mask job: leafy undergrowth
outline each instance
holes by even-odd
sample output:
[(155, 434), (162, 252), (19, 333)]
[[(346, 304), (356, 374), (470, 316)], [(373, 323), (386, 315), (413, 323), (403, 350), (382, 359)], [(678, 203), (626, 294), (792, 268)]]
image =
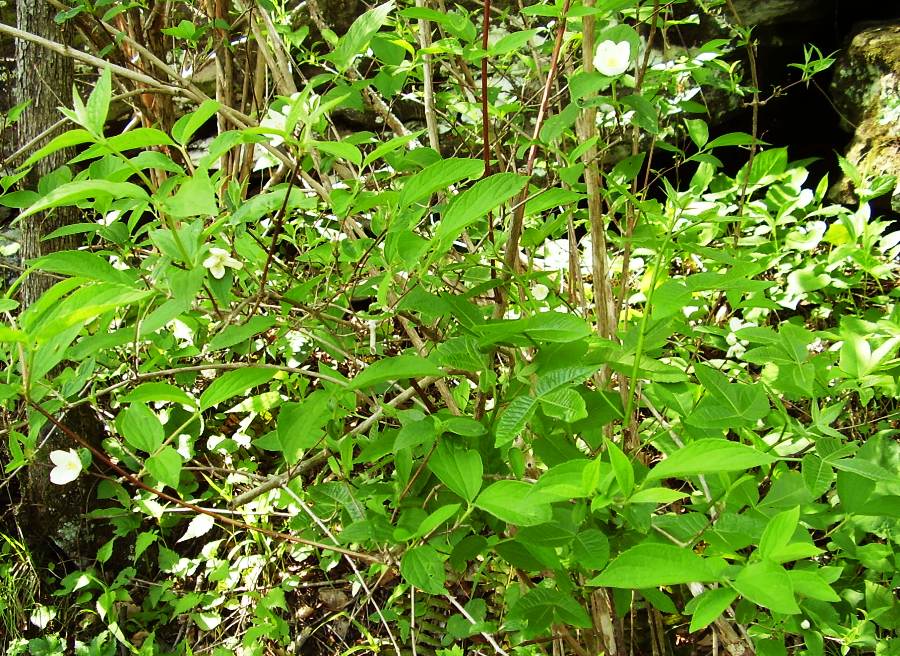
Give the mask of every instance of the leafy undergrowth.
[[(452, 155), (423, 145), (425, 131), (401, 135), (332, 132), (333, 114), (356, 107), (363, 93), (422, 92), (424, 52), (412, 48), (418, 19), (436, 21), (445, 38), (428, 51), (439, 71), (474, 63), (484, 55), (466, 13), (381, 6), (363, 15), (326, 58), (289, 38), (285, 47), (314, 58), (325, 69), (298, 94), (276, 97), (261, 126), (221, 131), (199, 156), (188, 152), (194, 136), (223, 107), (203, 101), (166, 132), (144, 126), (114, 137), (104, 131), (112, 87), (109, 69), (67, 115), (77, 126), (31, 156), (78, 144), (81, 154), (37, 190), (11, 191), (16, 176), (4, 177), (5, 204), (22, 208), (19, 222), (67, 204), (82, 207), (86, 222), (62, 229), (84, 237), (84, 248), (45, 255), (27, 265), (59, 279), (35, 304), (18, 309), (13, 286), (1, 301), (0, 350), (8, 363), (0, 393), (6, 411), (7, 471), (48, 466), (38, 439), (51, 426), (72, 442), (53, 453), (52, 483), (96, 477), (91, 523), (103, 538), (94, 559), (68, 567), (35, 607), (29, 597), (2, 601), (11, 623), (9, 653), (63, 653), (70, 638), (82, 654), (382, 653), (441, 654), (751, 653), (894, 653), (898, 650), (897, 562), (900, 452), (896, 439), (900, 329), (896, 284), (900, 234), (869, 213), (870, 200), (892, 189), (892, 179), (868, 177), (843, 159), (860, 201), (852, 208), (827, 204), (827, 180), (810, 180), (805, 163), (742, 132), (713, 138), (686, 86), (735, 84), (722, 76), (731, 45), (715, 42), (656, 63), (639, 59), (637, 25), (649, 19), (653, 3), (621, 2), (568, 18), (573, 31), (594, 15), (603, 56), (584, 71), (569, 63), (569, 97), (536, 133), (539, 156), (526, 174), (511, 163), (527, 157), (536, 101), (491, 88), (500, 162), (479, 159), (477, 124), (440, 120), (467, 149)], [(508, 22), (509, 32), (487, 50), (497, 80), (535, 76), (535, 57), (552, 58), (554, 26), (534, 19), (561, 11), (549, 4)], [(683, 189), (655, 177), (652, 149), (664, 149), (692, 174)], [(479, 117), (461, 77), (437, 98), (439, 110)], [(102, 441), (66, 426), (67, 411), (88, 406), (105, 425)], [(222, 162), (235, 152), (255, 153), (258, 172), (241, 180), (226, 174)], [(27, 556), (10, 546), (2, 551), (3, 580), (20, 580)], [(357, 53), (382, 66), (372, 90), (354, 71)], [(623, 133), (635, 148), (613, 166), (597, 167)], [(747, 151), (746, 165), (729, 174), (716, 155), (736, 147)], [(578, 61), (581, 31), (566, 33), (564, 50)], [(575, 120), (580, 111), (592, 118), (585, 134)], [(612, 69), (623, 48), (626, 69)]]

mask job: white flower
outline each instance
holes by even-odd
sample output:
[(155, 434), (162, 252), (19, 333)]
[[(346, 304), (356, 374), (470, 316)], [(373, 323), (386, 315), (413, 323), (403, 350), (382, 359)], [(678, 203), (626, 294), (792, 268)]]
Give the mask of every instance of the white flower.
[(800, 622), (801, 629), (806, 630), (810, 629), (811, 625), (811, 624), (808, 619), (805, 619)]
[(53, 607), (47, 607), (39, 604), (35, 608), (30, 617), (30, 622), (40, 629), (44, 629), (56, 617), (57, 613), (56, 609)]
[(540, 283), (536, 283), (532, 288), (532, 295), (535, 300), (539, 301), (543, 301), (548, 297), (549, 293), (549, 288), (545, 285)]
[(798, 196), (797, 202), (800, 207), (806, 207), (816, 199), (812, 190), (807, 188), (803, 188)]
[(260, 127), (276, 131), (282, 134), (274, 134), (270, 136), (270, 143), (274, 148), (284, 143), (284, 134), (286, 127), (286, 120), (291, 108), (290, 105), (286, 105), (279, 111), (269, 109), (266, 115), (260, 122)]
[(208, 269), (215, 279), (223, 279), (226, 267), (237, 269), (242, 269), (242, 263), (230, 256), (229, 252), (224, 249), (213, 246), (210, 250), (210, 255), (204, 260), (203, 266)]
[(615, 77), (621, 75), (629, 68), (631, 55), (630, 46), (629, 41), (622, 41), (617, 43), (610, 40), (605, 40), (598, 45), (594, 59), (594, 65), (598, 72), (609, 77)]
[(77, 479), (82, 469), (82, 464), (78, 454), (73, 448), (67, 451), (55, 450), (48, 455), (55, 466), (51, 471), (50, 476), (50, 480), (53, 484), (60, 485), (65, 485)]
[[(290, 96), (289, 101), (282, 106), (280, 110), (268, 109), (266, 115), (260, 122), (260, 127), (270, 129), (283, 134), (275, 134), (270, 136), (270, 142), (272, 146), (276, 147), (284, 143), (284, 134), (288, 128), (287, 120), (296, 103), (301, 100), (302, 93), (296, 92)], [(320, 98), (316, 93), (310, 93), (303, 101), (302, 111), (298, 120), (298, 125), (306, 125), (319, 105)]]

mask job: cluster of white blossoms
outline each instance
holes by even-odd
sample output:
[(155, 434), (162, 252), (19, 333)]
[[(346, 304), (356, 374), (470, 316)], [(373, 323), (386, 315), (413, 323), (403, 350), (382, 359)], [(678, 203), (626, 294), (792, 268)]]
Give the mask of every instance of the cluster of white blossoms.
[(631, 47), (628, 41), (615, 42), (611, 40), (606, 40), (598, 44), (593, 61), (595, 69), (602, 74), (609, 77), (616, 77), (621, 75), (627, 71), (631, 64)]

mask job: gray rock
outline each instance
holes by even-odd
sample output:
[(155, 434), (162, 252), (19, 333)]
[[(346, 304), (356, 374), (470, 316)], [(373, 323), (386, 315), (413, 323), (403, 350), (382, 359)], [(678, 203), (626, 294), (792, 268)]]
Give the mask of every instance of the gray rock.
[[(900, 176), (900, 20), (895, 22), (866, 27), (856, 34), (836, 65), (831, 90), (833, 102), (841, 114), (844, 128), (854, 135), (845, 155), (866, 176), (885, 174)], [(831, 199), (841, 203), (853, 202), (853, 192), (849, 181), (845, 178), (836, 182), (830, 191)], [(900, 212), (900, 179), (890, 198), (893, 211)]]

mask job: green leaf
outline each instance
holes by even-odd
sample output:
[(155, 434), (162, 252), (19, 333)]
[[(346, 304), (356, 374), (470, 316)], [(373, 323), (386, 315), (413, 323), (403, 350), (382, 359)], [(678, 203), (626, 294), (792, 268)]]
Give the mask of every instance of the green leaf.
[(515, 32), (507, 35), (499, 39), (493, 46), (489, 47), (488, 52), (488, 56), (498, 56), (517, 51), (526, 45), (541, 29), (533, 29)]
[(205, 514), (196, 514), (191, 520), (184, 535), (175, 542), (180, 542), (195, 538), (204, 535), (212, 529), (215, 524), (215, 520), (212, 516)]
[(407, 550), (401, 559), (400, 568), (401, 575), (407, 582), (428, 593), (443, 596), (446, 592), (444, 586), (446, 575), (442, 558), (434, 548), (428, 545), (424, 545)]
[(527, 320), (524, 332), (529, 338), (537, 342), (550, 343), (569, 343), (590, 336), (591, 330), (587, 323), (582, 318), (569, 313), (555, 312), (542, 312), (531, 317)]
[(446, 522), (458, 512), (460, 508), (460, 504), (449, 504), (440, 507), (423, 520), (415, 534), (411, 539), (417, 539), (427, 535)]
[(236, 344), (239, 344), (256, 335), (266, 331), (277, 323), (275, 317), (259, 316), (253, 316), (246, 323), (237, 325), (231, 325), (211, 339), (208, 346), (210, 350), (214, 351), (230, 347)]
[(699, 474), (733, 471), (741, 471), (771, 464), (776, 458), (746, 445), (719, 438), (698, 439), (677, 450), (649, 471), (646, 481), (652, 481), (672, 477), (692, 476)]
[(315, 200), (299, 189), (293, 188), (286, 204), (285, 197), (287, 190), (287, 185), (267, 193), (255, 194), (242, 203), (234, 212), (228, 223), (233, 225), (256, 221), (268, 214), (276, 212), (284, 205), (286, 213), (295, 208), (311, 210), (315, 208)]
[(47, 144), (32, 154), (19, 168), (26, 168), (39, 161), (45, 158), (49, 155), (60, 150), (85, 143), (95, 141), (95, 137), (87, 131), (83, 129), (70, 130), (59, 135), (53, 139)]
[(668, 504), (690, 496), (690, 494), (663, 487), (653, 487), (645, 489), (639, 490), (629, 497), (628, 501), (631, 503), (657, 503)]
[(710, 399), (704, 398), (688, 419), (688, 423), (705, 428), (725, 428), (750, 427), (755, 425), (756, 421), (766, 416), (769, 411), (769, 404), (763, 386), (729, 382), (725, 375), (706, 365), (698, 364), (694, 367), (696, 375), (710, 395)]
[[(630, 495), (634, 487), (634, 471), (630, 460), (617, 445), (605, 437), (605, 441), (615, 477), (623, 493), (626, 497)], [(634, 503), (633, 497), (630, 501)]]
[(87, 251), (56, 251), (35, 260), (30, 264), (35, 268), (63, 275), (75, 276), (98, 281), (122, 284), (130, 284), (130, 279), (124, 272), (114, 269), (106, 258)]
[(744, 567), (733, 582), (733, 587), (743, 596), (750, 601), (774, 612), (786, 614), (796, 614), (801, 612), (794, 598), (792, 581), (787, 571), (780, 565), (767, 561), (755, 562)]
[(442, 376), (443, 372), (429, 360), (418, 355), (412, 354), (405, 354), (394, 357), (384, 359), (374, 363), (361, 372), (350, 382), (349, 389), (354, 390), (368, 387), (392, 380), (415, 378), (430, 376)]
[(137, 402), (145, 403), (150, 402), (168, 401), (190, 406), (196, 406), (196, 401), (181, 389), (168, 383), (160, 382), (148, 382), (139, 385), (128, 393), (121, 401), (126, 403)]
[(412, 419), (407, 418), (402, 420), (403, 424), (396, 437), (393, 448), (394, 452), (404, 449), (410, 449), (426, 444), (428, 449), (433, 445), (438, 433), (434, 417), (429, 415), (422, 418)]
[(118, 414), (116, 421), (117, 429), (131, 447), (150, 453), (155, 452), (162, 444), (164, 440), (164, 429), (157, 415), (148, 408), (144, 403), (134, 402)]
[(5, 325), (0, 325), (0, 342), (8, 342), (27, 343), (31, 341), (27, 333), (20, 330), (11, 328)]
[(528, 500), (533, 485), (520, 481), (508, 480), (500, 480), (485, 488), (477, 498), (475, 502), (475, 506), (508, 523), (520, 526), (530, 526), (544, 523), (550, 520), (552, 516), (551, 508), (548, 503), (542, 503), (540, 499)]
[(367, 166), (372, 163), (390, 153), (398, 149), (422, 135), (426, 130), (419, 130), (408, 134), (395, 137), (384, 143), (379, 145), (368, 154), (363, 161), (363, 166)]
[(633, 94), (621, 98), (622, 104), (634, 110), (633, 122), (646, 131), (651, 134), (656, 134), (659, 132), (658, 117), (656, 107), (648, 99), (641, 95)]
[(214, 188), (205, 169), (198, 169), (193, 175), (185, 180), (173, 197), (162, 200), (162, 205), (166, 212), (175, 218), (184, 218), (201, 215), (214, 216), (218, 214), (218, 205)]
[(701, 149), (706, 145), (709, 137), (709, 128), (705, 121), (701, 119), (685, 119), (685, 122), (689, 136), (696, 146)]
[(247, 394), (251, 389), (270, 381), (275, 375), (277, 371), (273, 369), (248, 367), (227, 372), (214, 380), (201, 396), (200, 401), (200, 411), (206, 410), (238, 394)]
[(589, 528), (579, 532), (575, 536), (572, 543), (572, 555), (578, 565), (588, 569), (599, 570), (603, 568), (609, 560), (610, 550), (609, 542), (606, 536), (598, 529)]
[(768, 522), (761, 538), (758, 549), (758, 554), (763, 558), (778, 561), (777, 554), (790, 543), (799, 522), (799, 505), (784, 511), (771, 518)]
[(347, 142), (313, 141), (312, 144), (315, 148), (324, 153), (347, 160), (357, 166), (362, 164), (363, 157), (361, 152), (357, 147), (352, 144)]
[(621, 554), (599, 575), (589, 580), (587, 584), (608, 587), (635, 589), (699, 582), (714, 582), (719, 580), (718, 566), (699, 556), (689, 549), (662, 543), (644, 543), (631, 548)]
[(401, 209), (430, 198), (433, 194), (439, 191), (445, 191), (452, 185), (462, 180), (481, 177), (484, 171), (484, 165), (481, 160), (465, 158), (449, 158), (437, 161), (405, 180), (398, 202)]
[(330, 403), (332, 397), (330, 393), (323, 390), (316, 390), (300, 403), (290, 402), (283, 404), (278, 414), (277, 433), (281, 448), (287, 462), (292, 464), (298, 461), (302, 451), (310, 448), (320, 441), (323, 428), (330, 419), (332, 414)]
[(696, 598), (689, 630), (692, 633), (703, 629), (720, 617), (737, 597), (737, 593), (730, 588), (709, 589)]
[(146, 460), (145, 465), (148, 471), (159, 481), (175, 490), (178, 489), (182, 467), (182, 459), (179, 453), (171, 446), (167, 445), (161, 450)]
[(552, 187), (541, 191), (535, 196), (526, 201), (524, 210), (525, 216), (530, 216), (542, 213), (549, 209), (561, 207), (565, 208), (570, 207), (575, 203), (585, 197), (585, 195), (571, 190), (557, 187)]
[(456, 494), (470, 503), (475, 499), (482, 486), (483, 466), (480, 454), (474, 450), (466, 450), (455, 446), (443, 440), (428, 462), (428, 467), (437, 477), (440, 481)]
[[(103, 142), (95, 144), (73, 159), (72, 163), (93, 159), (112, 153), (136, 149), (145, 149), (153, 146), (168, 145), (174, 145), (171, 139), (163, 132), (157, 129), (142, 127), (107, 139)], [(133, 164), (136, 160), (131, 160)], [(172, 160), (162, 160), (170, 162)]]
[(513, 604), (510, 610), (509, 620), (518, 622), (525, 621), (528, 625), (528, 635), (533, 636), (545, 631), (553, 624), (560, 623), (576, 627), (585, 628), (592, 626), (590, 619), (585, 610), (572, 595), (544, 587), (534, 587)]
[(432, 249), (442, 254), (462, 233), (467, 227), (486, 216), (490, 212), (520, 192), (527, 182), (527, 178), (514, 173), (499, 173), (478, 181), (470, 188), (453, 198), (438, 224), (433, 241)]
[(495, 447), (503, 447), (511, 443), (523, 429), (532, 415), (537, 402), (535, 398), (526, 395), (514, 398), (500, 416), (495, 429)]
[(333, 52), (325, 58), (334, 63), (340, 74), (346, 71), (351, 65), (356, 56), (364, 53), (371, 39), (381, 28), (385, 23), (389, 14), (394, 8), (394, 3), (390, 1), (365, 12), (354, 21), (347, 32), (339, 41)]
[(758, 144), (765, 144), (765, 142), (756, 139), (750, 134), (742, 132), (732, 132), (718, 137), (706, 145), (706, 150), (710, 150), (717, 147), (740, 146), (747, 146), (753, 144), (754, 140)]
[(561, 388), (539, 398), (541, 408), (545, 415), (569, 423), (573, 423), (587, 417), (586, 404), (583, 397), (575, 390), (571, 388)]
[(191, 613), (190, 617), (202, 631), (211, 631), (220, 625), (222, 620), (220, 614), (214, 611), (207, 610)]
[(86, 104), (86, 123), (85, 128), (98, 135), (102, 135), (103, 133), (111, 97), (111, 71), (107, 65), (97, 80)]
[(207, 99), (194, 111), (179, 118), (172, 127), (172, 137), (181, 145), (187, 145), (191, 138), (199, 128), (209, 120), (218, 111), (220, 104), (213, 100)]
[(818, 572), (809, 570), (801, 570), (794, 568), (787, 572), (794, 590), (796, 593), (808, 598), (828, 602), (837, 602), (842, 599)]
[(23, 219), (50, 208), (62, 206), (74, 205), (90, 198), (106, 197), (106, 196), (118, 199), (127, 198), (146, 200), (148, 196), (145, 190), (134, 184), (126, 182), (114, 182), (92, 179), (66, 183), (54, 189), (20, 215), (18, 219)]

